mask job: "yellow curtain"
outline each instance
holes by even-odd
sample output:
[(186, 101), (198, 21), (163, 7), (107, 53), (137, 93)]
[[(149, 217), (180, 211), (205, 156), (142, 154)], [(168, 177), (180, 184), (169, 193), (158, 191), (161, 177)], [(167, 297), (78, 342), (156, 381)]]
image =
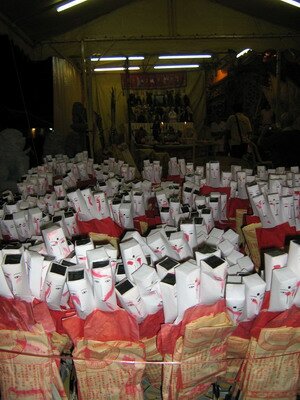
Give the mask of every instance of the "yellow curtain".
[(128, 121), (127, 112), (127, 104), (125, 92), (122, 90), (120, 74), (108, 73), (98, 74), (93, 76), (92, 87), (93, 85), (93, 102), (94, 110), (101, 116), (105, 143), (109, 143), (109, 140), (111, 128), (111, 95), (112, 89), (114, 87), (116, 103), (116, 129), (119, 134), (123, 134), (126, 139)]
[(82, 102), (83, 97), (82, 94), (82, 88), (80, 74), (69, 62), (64, 59), (53, 57), (52, 61), (53, 69), (53, 94), (54, 108), (53, 106), (54, 114), (54, 130), (60, 134), (67, 135), (70, 131), (70, 126), (72, 122), (72, 107), (74, 102)]
[[(104, 133), (105, 142), (109, 144), (109, 139), (111, 128), (111, 94), (112, 88), (114, 88), (116, 101), (116, 128), (117, 132), (127, 138), (128, 128), (128, 113), (126, 95), (125, 91), (122, 90), (120, 74), (112, 73), (104, 73), (102, 74), (94, 74), (93, 79), (93, 102), (94, 110), (101, 115)], [(184, 92), (190, 97), (191, 107), (193, 111), (194, 123), (198, 135), (203, 125), (206, 113), (205, 71), (187, 72), (187, 85)]]

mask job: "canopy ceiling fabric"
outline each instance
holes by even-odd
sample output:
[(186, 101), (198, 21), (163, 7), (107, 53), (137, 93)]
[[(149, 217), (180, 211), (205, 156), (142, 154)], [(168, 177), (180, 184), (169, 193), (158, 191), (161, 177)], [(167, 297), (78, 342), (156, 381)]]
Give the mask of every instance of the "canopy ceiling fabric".
[(45, 0), (41, 2), (30, 0), (23, 2), (16, 0), (0, 0), (0, 12), (3, 16), (0, 20), (0, 27), (5, 23), (10, 26), (15, 33), (21, 32), (35, 47), (35, 58), (42, 58), (59, 54), (65, 57), (81, 57), (81, 40), (85, 40), (87, 55), (94, 52), (128, 54), (134, 52), (153, 54), (160, 52), (186, 52), (204, 50), (223, 51), (251, 46), (259, 51), (269, 48), (281, 49), (286, 48), (300, 49), (300, 32), (299, 23), (300, 9), (286, 4), (278, 0), (255, 0), (247, 1), (225, 0), (160, 0), (90, 0), (62, 13), (56, 13), (55, 6), (63, 1), (53, 0)]

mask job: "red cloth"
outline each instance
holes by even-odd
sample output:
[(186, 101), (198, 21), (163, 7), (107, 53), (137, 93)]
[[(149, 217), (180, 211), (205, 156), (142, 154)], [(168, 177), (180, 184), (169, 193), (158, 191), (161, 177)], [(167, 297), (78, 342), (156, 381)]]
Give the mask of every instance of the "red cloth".
[(140, 222), (144, 222), (148, 224), (149, 226), (148, 222), (148, 218), (144, 215), (142, 216), (138, 216), (133, 219), (134, 227), (141, 235), (143, 233), (141, 227)]
[(290, 226), (288, 223), (284, 223), (272, 228), (257, 228), (256, 233), (258, 244), (260, 249), (272, 247), (277, 247), (282, 248), (285, 244), (285, 240), (287, 236), (292, 235), (300, 234), (300, 232), (297, 232), (295, 228)]
[(236, 210), (239, 209), (244, 209), (248, 210), (250, 206), (250, 203), (248, 199), (230, 198), (227, 203), (227, 217), (230, 218), (235, 218), (236, 216)]
[(253, 223), (258, 223), (260, 222), (260, 218), (259, 217), (254, 215), (244, 214), (244, 225), (249, 225)]
[(229, 220), (227, 221), (215, 221), (215, 227), (221, 229), (225, 230), (230, 229), (236, 230), (236, 222), (233, 220)]
[(211, 192), (217, 192), (224, 193), (227, 195), (227, 199), (231, 198), (230, 197), (230, 191), (231, 191), (230, 187), (218, 187), (216, 188), (209, 186), (204, 185), (204, 186), (200, 188), (200, 194), (206, 196), (210, 195)]
[(82, 234), (87, 234), (92, 232), (97, 233), (107, 234), (108, 236), (115, 237), (119, 238), (124, 233), (124, 229), (117, 224), (110, 218), (109, 217), (101, 220), (93, 219), (92, 219), (88, 221), (80, 221), (77, 215), (77, 223), (79, 231)]
[(184, 181), (184, 178), (180, 177), (180, 175), (168, 175), (165, 179), (165, 181), (169, 181), (180, 184), (182, 185)]

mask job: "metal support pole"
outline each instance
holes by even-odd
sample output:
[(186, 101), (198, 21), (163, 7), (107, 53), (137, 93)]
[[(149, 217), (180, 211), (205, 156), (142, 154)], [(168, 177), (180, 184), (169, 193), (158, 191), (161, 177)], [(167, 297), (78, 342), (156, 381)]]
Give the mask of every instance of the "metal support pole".
[(280, 125), (281, 107), (280, 101), (281, 77), (281, 51), (277, 51), (276, 71), (276, 98), (275, 115), (276, 125), (278, 126)]
[(92, 89), (91, 70), (90, 59), (88, 62), (85, 56), (85, 48), (84, 39), (81, 42), (81, 55), (82, 63), (83, 79), (85, 99), (85, 104), (87, 116), (88, 133), (89, 143), (89, 153), (90, 157), (94, 158), (94, 146), (93, 148), (94, 140), (94, 133), (93, 114), (92, 93)]

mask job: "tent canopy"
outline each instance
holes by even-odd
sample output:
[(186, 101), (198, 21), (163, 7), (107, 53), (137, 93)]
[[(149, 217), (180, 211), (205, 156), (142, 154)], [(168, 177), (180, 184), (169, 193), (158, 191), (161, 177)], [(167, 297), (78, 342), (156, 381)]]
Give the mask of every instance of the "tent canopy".
[(81, 40), (85, 41), (87, 54), (128, 54), (135, 52), (154, 54), (158, 52), (184, 52), (209, 50), (216, 52), (223, 52), (229, 49), (238, 50), (245, 47), (252, 47), (259, 51), (269, 48), (281, 49), (286, 48), (300, 49), (300, 30), (299, 25), (300, 9), (277, 0), (255, 0), (247, 1), (225, 0), (137, 0), (90, 0), (61, 13), (57, 13), (56, 7), (66, 1), (48, 0), (41, 1), (27, 0), (22, 2), (15, 0), (0, 0), (0, 31), (8, 30), (17, 37), (22, 39), (30, 47), (35, 50), (34, 58), (43, 58), (52, 55), (62, 55), (66, 57), (81, 57)]

